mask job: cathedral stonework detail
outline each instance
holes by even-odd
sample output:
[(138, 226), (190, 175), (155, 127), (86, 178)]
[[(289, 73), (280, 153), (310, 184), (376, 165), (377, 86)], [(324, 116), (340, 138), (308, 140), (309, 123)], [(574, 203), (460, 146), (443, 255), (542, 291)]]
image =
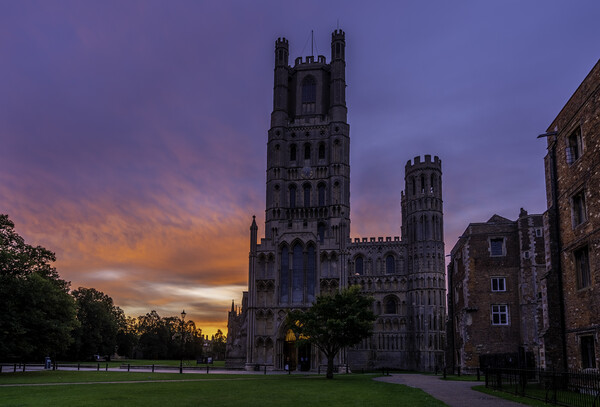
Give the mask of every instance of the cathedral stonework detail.
[(307, 309), (317, 296), (356, 284), (374, 298), (373, 310), (377, 316), (373, 335), (339, 354), (337, 362), (342, 369), (366, 369), (391, 368), (429, 371), (443, 366), (445, 339), (446, 291), (443, 227), (441, 159), (427, 155), (409, 160), (405, 167), (405, 188), (401, 195), (402, 237), (350, 238), (350, 142), (345, 95), (345, 33), (337, 29), (332, 34), (330, 63), (322, 55), (296, 59), (293, 67), (288, 64), (289, 44), (285, 38), (276, 40), (273, 107), (267, 145), (266, 203), (264, 238), (258, 239), (258, 226), (253, 218), (250, 230), (249, 278), (241, 309), (232, 308), (229, 313), (227, 366), (233, 367), (304, 370), (315, 370), (327, 362), (313, 346), (297, 347), (292, 332), (285, 328), (286, 313), (292, 309)]

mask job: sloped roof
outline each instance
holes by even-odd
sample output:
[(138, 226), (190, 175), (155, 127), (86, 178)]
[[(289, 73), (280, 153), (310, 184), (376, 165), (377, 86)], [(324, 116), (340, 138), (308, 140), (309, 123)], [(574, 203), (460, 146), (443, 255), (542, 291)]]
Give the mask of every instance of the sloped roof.
[(514, 223), (514, 222), (508, 219), (503, 217), (496, 214), (495, 214), (485, 223), (492, 224), (512, 223)]

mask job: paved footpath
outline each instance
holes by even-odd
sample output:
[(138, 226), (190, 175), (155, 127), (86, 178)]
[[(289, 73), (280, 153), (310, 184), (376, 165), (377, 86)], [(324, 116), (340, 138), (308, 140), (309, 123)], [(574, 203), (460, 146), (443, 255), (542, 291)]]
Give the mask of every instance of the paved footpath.
[(518, 403), (506, 400), (479, 392), (471, 389), (471, 387), (484, 384), (481, 382), (475, 382), (442, 380), (439, 376), (435, 376), (415, 374), (395, 374), (395, 375), (379, 377), (375, 379), (384, 382), (402, 384), (422, 390), (452, 407), (523, 407), (523, 404)]

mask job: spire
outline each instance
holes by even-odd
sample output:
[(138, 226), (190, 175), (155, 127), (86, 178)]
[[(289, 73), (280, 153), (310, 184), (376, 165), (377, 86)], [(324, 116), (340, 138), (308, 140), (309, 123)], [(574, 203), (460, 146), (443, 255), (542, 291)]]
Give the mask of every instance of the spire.
[(252, 254), (255, 254), (257, 249), (257, 235), (258, 227), (255, 220), (255, 215), (253, 215), (253, 220), (250, 229), (251, 235), (251, 239), (250, 250)]

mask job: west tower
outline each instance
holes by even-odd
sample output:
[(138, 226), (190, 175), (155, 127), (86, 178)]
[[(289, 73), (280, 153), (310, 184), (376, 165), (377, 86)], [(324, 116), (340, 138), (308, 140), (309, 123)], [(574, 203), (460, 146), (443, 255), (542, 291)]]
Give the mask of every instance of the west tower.
[(336, 364), (353, 369), (391, 367), (406, 369), (432, 370), (442, 364), (444, 336), (445, 292), (442, 219), (441, 162), (438, 157), (425, 156), (422, 162), (419, 156), (406, 166), (406, 192), (402, 196), (403, 236), (350, 239), (350, 142), (345, 93), (346, 87), (345, 32), (336, 29), (331, 35), (331, 54), (329, 63), (323, 55), (296, 58), (293, 65), (289, 64), (289, 43), (284, 37), (275, 41), (273, 107), (267, 139), (266, 196), (264, 239), (258, 239), (259, 227), (253, 219), (250, 229), (249, 280), (241, 310), (232, 309), (229, 315), (228, 350), (228, 366), (244, 366), (249, 369), (264, 365), (268, 369), (316, 370), (325, 359), (313, 346), (296, 347), (294, 334), (284, 326), (289, 309), (305, 309), (311, 306), (317, 295), (333, 292), (348, 285), (359, 284), (364, 292), (374, 297), (373, 309), (377, 316), (373, 336), (339, 354)]

